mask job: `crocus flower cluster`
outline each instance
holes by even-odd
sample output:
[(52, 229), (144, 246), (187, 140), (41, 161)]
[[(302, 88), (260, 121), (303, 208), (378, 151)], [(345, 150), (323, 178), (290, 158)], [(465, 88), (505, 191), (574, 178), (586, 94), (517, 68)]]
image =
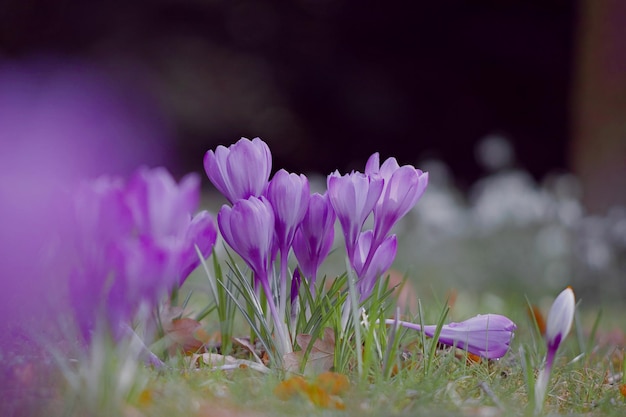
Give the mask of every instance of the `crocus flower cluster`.
[[(224, 205), (218, 215), (218, 225), (226, 242), (239, 254), (253, 271), (255, 286), (264, 290), (283, 354), (291, 349), (285, 322), (285, 307), (288, 302), (294, 308), (303, 273), (311, 284), (315, 281), (318, 269), (332, 248), (335, 220), (339, 219), (344, 235), (348, 261), (358, 277), (357, 287), (361, 302), (368, 298), (375, 286), (377, 280), (390, 266), (396, 254), (397, 244), (396, 236), (390, 233), (395, 224), (412, 209), (423, 194), (428, 184), (428, 174), (408, 165), (400, 167), (395, 158), (389, 158), (380, 166), (378, 153), (373, 154), (366, 163), (365, 173), (355, 172), (342, 176), (336, 171), (327, 177), (328, 192), (310, 195), (307, 177), (279, 170), (270, 181), (271, 154), (267, 145), (258, 138), (251, 140), (243, 138), (228, 148), (221, 146), (206, 153), (204, 163), (206, 172), (210, 180), (232, 205)], [(507, 351), (516, 325), (503, 315), (486, 314), (462, 322), (443, 325), (438, 341), (490, 359), (502, 357)], [(420, 326), (413, 323), (392, 321), (393, 323), (424, 332), (428, 336), (434, 336), (436, 326)], [(288, 284), (287, 261), (292, 247), (299, 265)], [(272, 266), (278, 251), (281, 255), (280, 277), (274, 277)], [(362, 231), (367, 218), (373, 214), (374, 229)]]
[(546, 391), (555, 357), (560, 345), (570, 332), (574, 317), (575, 309), (575, 296), (571, 287), (566, 287), (557, 297), (553, 303), (548, 314), (545, 336), (547, 349), (544, 367), (539, 374), (535, 386), (535, 402), (536, 412), (540, 412), (543, 406)]
[(218, 233), (213, 218), (205, 210), (192, 217), (199, 204), (199, 177), (190, 174), (177, 183), (164, 168), (151, 169), (140, 168), (127, 183), (119, 178), (101, 177), (95, 180), (81, 183), (72, 196), (70, 210), (73, 214), (74, 223), (70, 229), (75, 231), (72, 241), (75, 257), (70, 277), (70, 299), (80, 330), (88, 341), (101, 314), (105, 315), (107, 325), (115, 337), (121, 336), (143, 304), (153, 308), (164, 294), (182, 284), (188, 275), (199, 263), (196, 246), (205, 258), (210, 254)]
[[(361, 302), (371, 294), (377, 278), (390, 267), (395, 257), (397, 246), (396, 236), (389, 233), (397, 222), (413, 208), (426, 189), (428, 182), (428, 174), (409, 165), (400, 167), (395, 158), (389, 158), (380, 166), (379, 153), (374, 153), (367, 162), (364, 174), (356, 172), (341, 176), (337, 171), (328, 177), (328, 191), (331, 203), (339, 219), (344, 235), (348, 258), (359, 279), (358, 286)], [(374, 216), (374, 229), (362, 232), (363, 225), (372, 212)]]
[[(254, 273), (255, 285), (265, 291), (272, 314), (279, 334), (288, 300), (294, 301), (290, 290), (295, 287), (288, 283), (287, 261), (292, 247), (301, 271), (311, 284), (315, 282), (319, 267), (331, 250), (334, 237), (334, 223), (338, 217), (344, 232), (347, 251), (353, 268), (359, 277), (359, 290), (362, 301), (370, 294), (378, 277), (389, 268), (395, 256), (397, 244), (395, 235), (388, 235), (393, 225), (413, 207), (427, 186), (428, 174), (409, 166), (400, 167), (394, 157), (379, 165), (378, 154), (373, 154), (367, 164), (365, 174), (356, 172), (343, 176), (335, 172), (328, 177), (328, 194), (311, 194), (307, 178), (281, 169), (269, 180), (272, 158), (267, 144), (258, 138), (251, 140), (243, 138), (228, 148), (221, 146), (207, 152), (204, 161), (205, 170), (210, 180), (232, 205), (224, 205), (218, 215), (218, 223), (224, 239), (246, 262)], [(280, 251), (280, 272), (277, 295), (272, 292), (272, 264)], [(375, 230), (362, 232), (363, 223), (374, 212)]]

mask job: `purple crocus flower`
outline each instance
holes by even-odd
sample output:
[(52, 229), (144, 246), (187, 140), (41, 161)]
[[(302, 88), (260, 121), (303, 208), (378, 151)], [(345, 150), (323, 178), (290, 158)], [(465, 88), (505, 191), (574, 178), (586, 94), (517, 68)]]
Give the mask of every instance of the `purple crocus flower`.
[[(516, 327), (515, 323), (505, 316), (494, 314), (487, 314), (477, 316), (458, 323), (450, 323), (442, 327), (438, 342), (465, 350), (473, 354), (489, 359), (498, 359), (505, 355), (509, 348)], [(393, 325), (398, 324), (411, 329), (424, 332), (428, 337), (434, 337), (437, 328), (436, 324), (422, 327), (418, 324), (388, 318), (385, 323)]]
[(358, 239), (354, 256), (351, 260), (352, 266), (359, 278), (358, 285), (360, 296), (360, 301), (365, 300), (371, 293), (375, 285), (377, 279), (383, 273), (389, 269), (395, 257), (397, 249), (397, 240), (395, 235), (388, 236), (378, 247), (372, 247), (373, 239), (373, 231), (369, 230), (361, 233)]
[(575, 309), (575, 296), (571, 287), (566, 287), (557, 297), (553, 303), (548, 314), (545, 334), (547, 349), (544, 368), (539, 373), (535, 386), (535, 401), (536, 413), (540, 412), (543, 407), (544, 400), (555, 356), (562, 342), (570, 332), (574, 317)]
[(199, 262), (195, 248), (197, 244), (204, 256), (210, 254), (217, 232), (213, 219), (208, 213), (202, 212), (192, 218), (191, 213), (196, 209), (199, 198), (199, 182), (197, 177), (187, 176), (178, 185), (166, 170), (160, 168), (154, 169), (140, 168), (126, 185), (122, 180), (104, 177), (81, 184), (73, 195), (72, 209), (74, 221), (72, 229), (75, 235), (72, 241), (77, 255), (70, 276), (70, 298), (80, 330), (88, 341), (98, 317), (103, 313), (113, 335), (121, 337), (120, 328), (132, 320), (143, 303), (152, 308), (173, 287), (180, 284)]
[(389, 158), (379, 167), (379, 153), (374, 153), (367, 161), (365, 173), (372, 177), (383, 178), (384, 182), (383, 190), (374, 210), (375, 227), (374, 231), (376, 246), (383, 240), (398, 220), (408, 213), (415, 205), (426, 189), (428, 182), (428, 174), (409, 165), (399, 166), (395, 158)]
[(573, 321), (575, 309), (575, 296), (571, 287), (568, 287), (560, 293), (554, 301), (548, 314), (545, 337), (547, 346), (546, 362), (546, 366), (551, 366), (557, 351), (565, 337), (569, 334)]
[(307, 209), (310, 196), (310, 190), (308, 180), (304, 175), (289, 174), (286, 170), (281, 169), (274, 176), (270, 182), (266, 191), (266, 196), (273, 208), (275, 216), (275, 233), (277, 246), (281, 253), (280, 264), (279, 316), (284, 317), (287, 301), (287, 273), (289, 253), (297, 226), (303, 219)]
[(251, 141), (242, 137), (239, 141), (227, 148), (221, 145), (217, 147), (215, 151), (209, 149), (204, 158), (204, 165), (207, 176), (213, 184), (228, 200), (232, 204), (241, 199), (245, 199), (251, 196), (260, 197), (266, 189), (272, 166), (272, 158), (268, 145), (259, 138), (255, 138)]
[(332, 247), (334, 240), (334, 227), (336, 215), (331, 205), (326, 193), (323, 194), (315, 193), (310, 196), (309, 204), (306, 213), (295, 234), (293, 242), (293, 250), (303, 274), (309, 279), (311, 284), (315, 282), (317, 275), (318, 268), (328, 255)]
[(344, 234), (348, 257), (352, 260), (360, 232), (365, 221), (374, 208), (381, 194), (384, 184), (383, 179), (371, 177), (361, 173), (355, 172), (342, 176), (336, 171), (329, 175), (327, 180), (328, 190), (328, 195), (332, 206), (341, 224)]
[(310, 195), (310, 190), (308, 179), (303, 175), (290, 174), (286, 170), (282, 169), (277, 172), (269, 183), (265, 195), (271, 204), (275, 215), (275, 228), (278, 247), (281, 252), (282, 256), (286, 257), (291, 246), (296, 229), (305, 216), (308, 207)]
[(252, 196), (245, 199), (239, 199), (233, 206), (223, 205), (218, 215), (218, 224), (224, 240), (240, 255), (253, 271), (255, 279), (255, 285), (260, 285), (264, 290), (277, 333), (281, 343), (279, 347), (285, 353), (290, 350), (286, 336), (283, 317), (278, 314), (270, 284), (271, 264), (275, 246), (275, 217), (273, 209), (269, 201), (263, 195), (259, 198)]
[(256, 282), (269, 286), (268, 278), (272, 256), (274, 241), (274, 232), (275, 216), (271, 205), (265, 197), (251, 197), (239, 200), (231, 207), (224, 204), (218, 214), (218, 225), (224, 239), (242, 258), (250, 267), (254, 273)]

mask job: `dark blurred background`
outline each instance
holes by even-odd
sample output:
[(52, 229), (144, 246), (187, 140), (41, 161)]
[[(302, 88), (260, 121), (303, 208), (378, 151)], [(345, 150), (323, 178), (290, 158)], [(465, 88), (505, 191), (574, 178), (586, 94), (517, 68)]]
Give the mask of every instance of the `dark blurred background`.
[(626, 203), (626, 52), (626, 3), (619, 0), (556, 0), (518, 1), (486, 0), (427, 2), (391, 2), (344, 0), (292, 0), (288, 1), (220, 0), (85, 1), (81, 0), (0, 0), (0, 59), (13, 65), (31, 66), (50, 61), (98, 72), (124, 102), (131, 102), (159, 116), (159, 131), (171, 141), (158, 143), (171, 158), (165, 163), (175, 172), (202, 171), (202, 156), (207, 149), (257, 135), (269, 143), (274, 156), (274, 167), (300, 172), (362, 169), (367, 156), (379, 150), (384, 158), (395, 155), (401, 163), (417, 164), (425, 158), (439, 158), (450, 166), (458, 185), (465, 188), (486, 173), (473, 154), (479, 140), (493, 134), (507, 138), (515, 150), (518, 165), (538, 179), (553, 171), (575, 171), (583, 183), (587, 208), (600, 211), (615, 203)]

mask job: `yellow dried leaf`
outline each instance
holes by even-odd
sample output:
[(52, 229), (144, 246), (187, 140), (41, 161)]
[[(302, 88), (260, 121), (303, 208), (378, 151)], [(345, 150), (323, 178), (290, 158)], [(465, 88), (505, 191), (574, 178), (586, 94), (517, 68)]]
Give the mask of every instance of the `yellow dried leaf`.
[(274, 394), (280, 399), (285, 401), (295, 396), (305, 392), (308, 386), (308, 382), (300, 376), (294, 376), (283, 381), (276, 386), (274, 390)]
[(346, 375), (341, 374), (333, 372), (323, 372), (317, 376), (314, 383), (328, 393), (332, 395), (341, 395), (345, 393), (350, 387), (350, 382)]

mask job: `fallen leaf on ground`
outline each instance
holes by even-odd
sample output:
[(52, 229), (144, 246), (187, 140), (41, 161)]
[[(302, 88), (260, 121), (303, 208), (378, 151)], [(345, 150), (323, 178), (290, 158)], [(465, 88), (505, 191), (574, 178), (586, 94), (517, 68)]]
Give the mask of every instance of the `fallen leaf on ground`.
[[(333, 329), (329, 328), (325, 328), (323, 338), (315, 340), (311, 347), (304, 370), (304, 374), (318, 374), (332, 369), (334, 365), (335, 338)], [(290, 372), (299, 372), (302, 361), (308, 348), (312, 340), (312, 336), (307, 334), (301, 334), (296, 336), (296, 340), (301, 348), (300, 351), (288, 353), (283, 357), (285, 369)]]
[(274, 390), (274, 394), (280, 399), (285, 401), (288, 400), (294, 396), (305, 391), (308, 385), (308, 383), (303, 377), (299, 376), (294, 376), (283, 381), (276, 386)]
[(278, 384), (274, 390), (274, 394), (280, 399), (286, 401), (295, 398), (306, 398), (315, 406), (323, 408), (332, 408), (341, 410), (346, 409), (343, 401), (339, 396), (346, 393), (350, 386), (348, 378), (344, 375), (332, 372), (324, 372), (311, 382), (306, 381), (302, 376), (294, 376), (287, 379)]
[(202, 363), (206, 365), (213, 366), (220, 366), (228, 364), (235, 364), (237, 360), (233, 357), (228, 355), (223, 355), (215, 353), (208, 353), (194, 354), (191, 355), (189, 361), (190, 368), (195, 368)]
[(264, 373), (271, 373), (270, 369), (263, 364), (243, 359), (237, 359), (228, 355), (227, 356), (215, 353), (206, 352), (201, 354), (194, 354), (190, 356), (188, 365), (190, 369), (196, 369), (200, 364), (200, 362), (211, 367), (211, 369), (216, 371), (220, 370), (225, 371), (230, 371), (238, 369), (252, 369)]
[(204, 348), (204, 343), (200, 338), (203, 336), (208, 336), (199, 322), (190, 318), (180, 318), (172, 320), (163, 327), (166, 335), (169, 353), (172, 355), (181, 350), (186, 354), (192, 354), (200, 352)]
[(349, 380), (346, 375), (341, 374), (334, 372), (323, 372), (317, 376), (314, 383), (323, 389), (330, 394), (335, 395), (339, 395), (343, 394), (350, 388), (350, 384)]
[(243, 347), (250, 353), (251, 353), (257, 362), (261, 364), (265, 364), (261, 359), (255, 350), (254, 346), (250, 343), (249, 339), (245, 338), (241, 338), (233, 337), (232, 340)]

